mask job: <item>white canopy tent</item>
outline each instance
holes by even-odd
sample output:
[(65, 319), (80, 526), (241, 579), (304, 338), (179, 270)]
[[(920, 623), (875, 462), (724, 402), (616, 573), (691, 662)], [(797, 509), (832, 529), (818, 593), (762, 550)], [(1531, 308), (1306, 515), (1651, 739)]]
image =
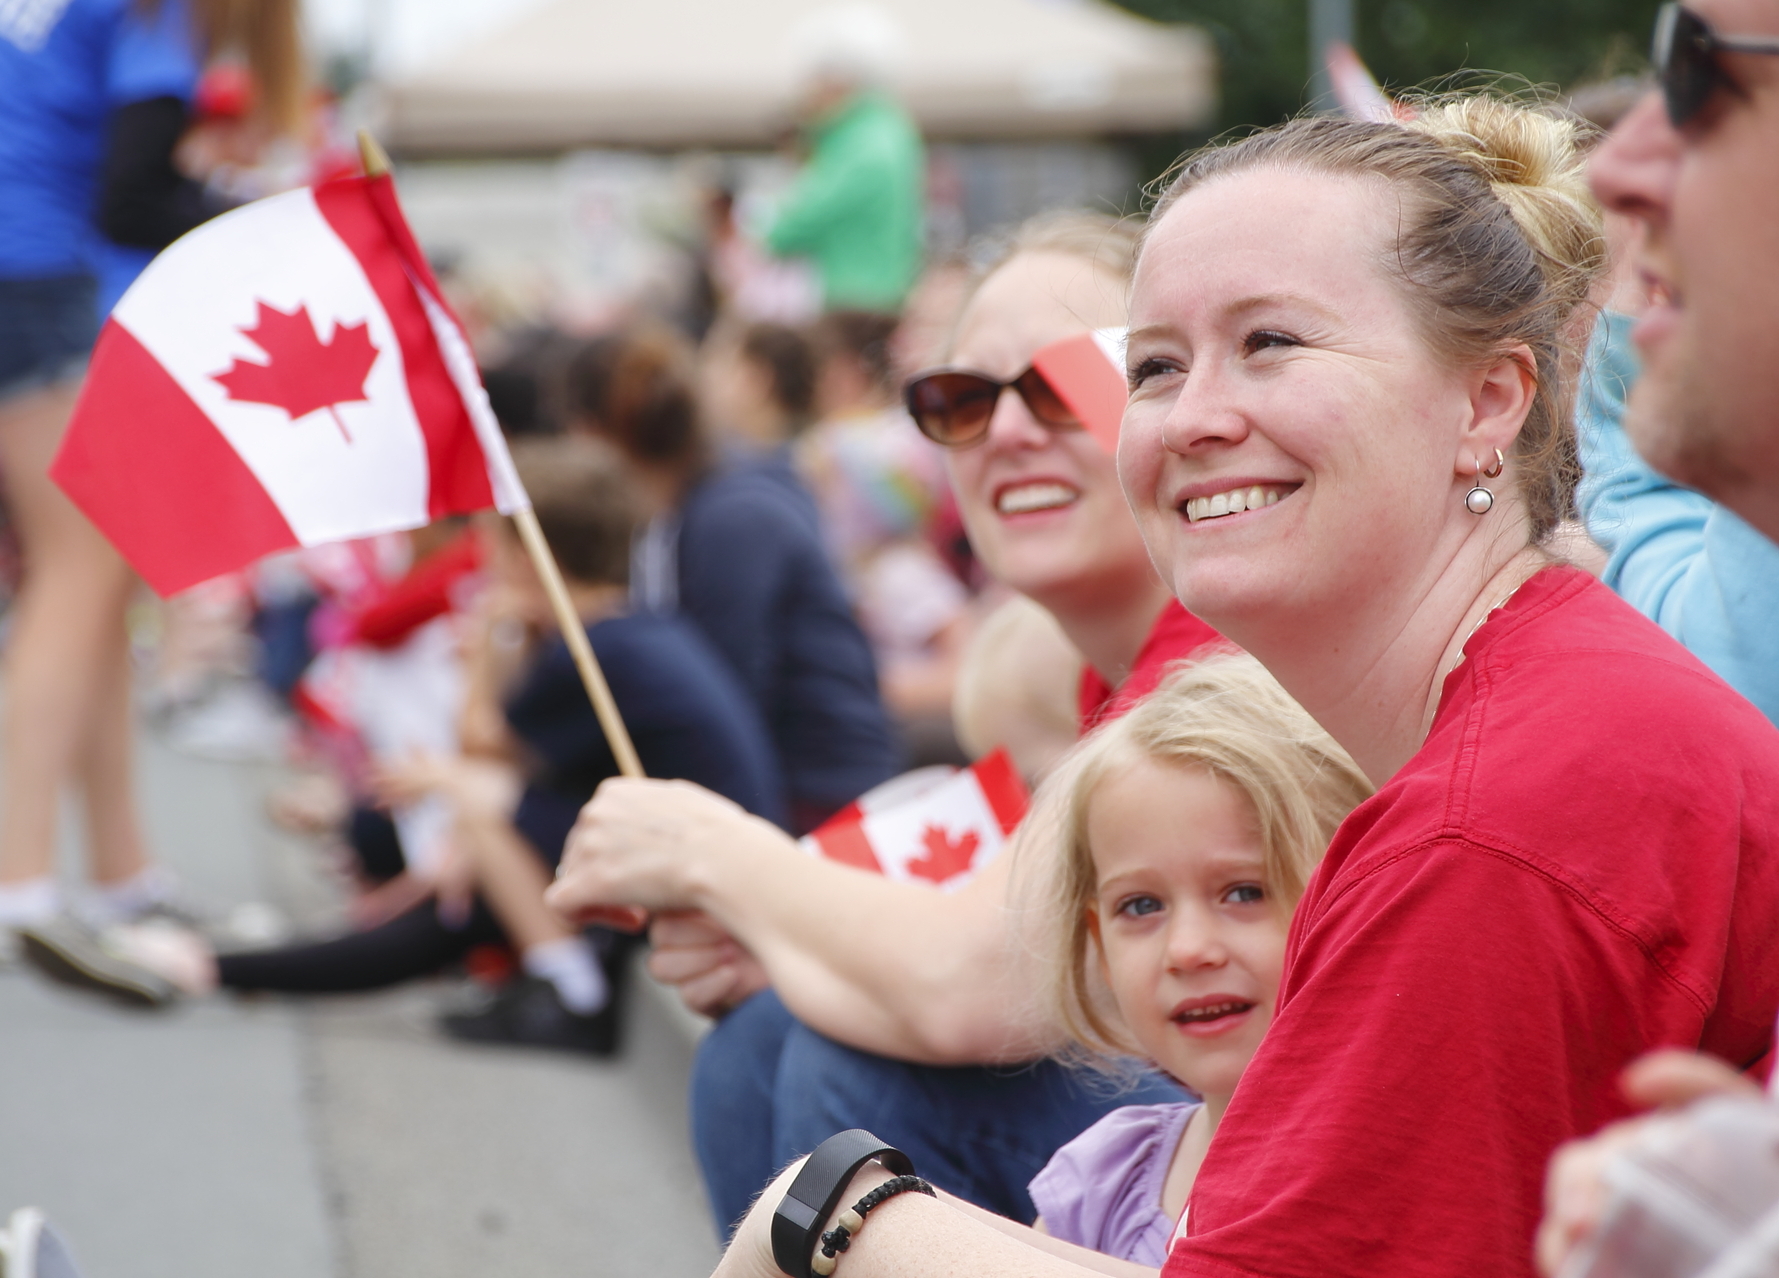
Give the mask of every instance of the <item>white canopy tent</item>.
[[(387, 138), (405, 155), (567, 151), (587, 147), (755, 147), (768, 145), (784, 130), (809, 67), (806, 32), (837, 6), (826, 0), (548, 0), (489, 32), (393, 76), (386, 84)], [(869, 6), (892, 28), (896, 49), (886, 81), (931, 137), (981, 139), (1060, 138), (1190, 128), (1208, 123), (1215, 107), (1215, 67), (1209, 41), (1196, 30), (1155, 25), (1097, 0), (877, 0)]]

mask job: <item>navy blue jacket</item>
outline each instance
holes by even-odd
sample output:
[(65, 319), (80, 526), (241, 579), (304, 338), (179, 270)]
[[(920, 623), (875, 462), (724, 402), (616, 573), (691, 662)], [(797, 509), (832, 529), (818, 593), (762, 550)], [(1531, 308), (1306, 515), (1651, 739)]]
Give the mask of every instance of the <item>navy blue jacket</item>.
[[(648, 776), (693, 781), (782, 826), (787, 821), (782, 778), (758, 712), (724, 663), (695, 630), (678, 618), (626, 615), (601, 621), (586, 632)], [(507, 705), (507, 720), (531, 756), (533, 771), (513, 823), (550, 863), (555, 863), (579, 810), (603, 779), (619, 774), (616, 763), (565, 645), (559, 638), (541, 652)]]
[(803, 813), (834, 810), (899, 771), (902, 755), (879, 693), (873, 656), (823, 544), (816, 505), (783, 451), (732, 460), (697, 484), (682, 503), (676, 555), (678, 606), (734, 668), (760, 709), (777, 750), (792, 803)]

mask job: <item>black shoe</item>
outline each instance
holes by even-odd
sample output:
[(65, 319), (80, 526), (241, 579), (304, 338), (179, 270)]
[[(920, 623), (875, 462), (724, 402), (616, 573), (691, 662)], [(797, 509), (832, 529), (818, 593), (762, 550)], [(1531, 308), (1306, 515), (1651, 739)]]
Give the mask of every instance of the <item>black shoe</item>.
[(611, 1057), (618, 1047), (618, 999), (614, 997), (598, 1012), (588, 1015), (576, 1014), (563, 1005), (553, 983), (523, 974), (488, 994), (477, 1007), (441, 1015), (439, 1025), (447, 1035), (463, 1041), (544, 1047), (604, 1057)]

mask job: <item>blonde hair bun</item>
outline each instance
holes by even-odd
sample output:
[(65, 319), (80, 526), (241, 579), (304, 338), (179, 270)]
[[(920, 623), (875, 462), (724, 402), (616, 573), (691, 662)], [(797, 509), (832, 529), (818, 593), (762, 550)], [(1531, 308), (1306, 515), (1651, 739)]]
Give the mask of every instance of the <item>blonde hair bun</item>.
[(1450, 153), (1476, 170), (1505, 204), (1525, 237), (1544, 260), (1547, 287), (1569, 308), (1582, 301), (1605, 262), (1600, 212), (1588, 186), (1583, 141), (1586, 123), (1548, 107), (1477, 93), (1426, 98), (1416, 104), (1416, 115), (1404, 127), (1435, 139)]

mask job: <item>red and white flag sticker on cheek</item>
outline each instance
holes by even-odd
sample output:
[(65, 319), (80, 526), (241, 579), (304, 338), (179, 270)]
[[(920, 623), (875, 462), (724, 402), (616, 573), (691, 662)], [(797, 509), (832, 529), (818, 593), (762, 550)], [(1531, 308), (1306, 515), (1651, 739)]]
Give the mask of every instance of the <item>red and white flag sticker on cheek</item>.
[(396, 204), (390, 178), (347, 178), (257, 201), (199, 226), (158, 256), (119, 302), (97, 342), (82, 395), (50, 474), (159, 593), (172, 593), (276, 551), (421, 526), (444, 516), (495, 506), (508, 514), (527, 505), (460, 328), (448, 311)]
[(1030, 796), (1004, 750), (996, 750), (965, 770), (922, 769), (891, 780), (864, 795), (801, 841), (807, 851), (897, 880), (921, 880), (955, 891), (1000, 853), (1027, 809)]
[(1043, 346), (1033, 357), (1032, 364), (1091, 434), (1110, 453), (1116, 453), (1120, 425), (1128, 397), (1128, 382), (1125, 367), (1126, 328), (1109, 328), (1086, 332)]

